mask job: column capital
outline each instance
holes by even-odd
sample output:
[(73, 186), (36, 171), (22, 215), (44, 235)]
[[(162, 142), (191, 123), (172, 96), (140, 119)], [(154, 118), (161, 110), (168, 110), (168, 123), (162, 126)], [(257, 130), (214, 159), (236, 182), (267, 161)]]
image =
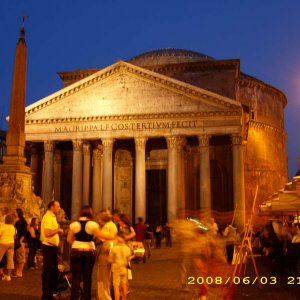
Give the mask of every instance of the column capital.
[(113, 147), (114, 139), (112, 138), (103, 138), (101, 139), (102, 141), (103, 148), (108, 149)]
[(209, 146), (209, 142), (211, 137), (211, 135), (199, 135), (198, 137), (199, 147), (207, 147)]
[(103, 146), (99, 144), (97, 144), (93, 150), (93, 158), (96, 159), (100, 159), (103, 153)]
[(231, 135), (231, 139), (232, 145), (242, 145), (243, 141), (243, 139), (242, 135), (238, 135), (234, 134), (236, 135)]
[(136, 149), (145, 149), (146, 143), (148, 138), (144, 137), (137, 137), (139, 138), (134, 138), (135, 144)]
[(44, 141), (44, 151), (47, 152), (52, 152), (54, 151), (55, 143), (54, 141), (48, 140), (46, 141)]
[(80, 139), (75, 139), (77, 140), (72, 140), (73, 147), (73, 151), (82, 151), (82, 149), (83, 141)]
[(186, 144), (186, 140), (185, 137), (181, 136), (169, 136), (167, 137), (166, 137), (168, 149), (175, 149), (179, 150), (183, 149), (184, 145)]
[(83, 154), (85, 155), (89, 155), (91, 150), (91, 144), (89, 143), (83, 143)]

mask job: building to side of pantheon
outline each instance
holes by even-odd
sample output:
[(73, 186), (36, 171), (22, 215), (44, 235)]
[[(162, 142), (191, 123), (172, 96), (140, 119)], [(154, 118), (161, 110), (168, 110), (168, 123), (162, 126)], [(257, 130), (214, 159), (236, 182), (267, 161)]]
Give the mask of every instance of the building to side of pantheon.
[(282, 187), (287, 180), (286, 134), (284, 124), (284, 110), (287, 100), (281, 91), (240, 71), (239, 59), (217, 60), (196, 52), (178, 49), (163, 49), (145, 53), (126, 61), (119, 61), (102, 69), (91, 69), (58, 73), (64, 83), (62, 89), (34, 103), (26, 108), (25, 126), (26, 140), (30, 148), (35, 193), (42, 196), (45, 203), (54, 198), (59, 200), (69, 218), (75, 218), (83, 204), (91, 204), (96, 212), (102, 209), (117, 209), (133, 218), (142, 217), (154, 225), (171, 221), (183, 212), (201, 211), (214, 215), (217, 219), (235, 210), (235, 224), (243, 226), (252, 207), (256, 187), (259, 186), (257, 204)]

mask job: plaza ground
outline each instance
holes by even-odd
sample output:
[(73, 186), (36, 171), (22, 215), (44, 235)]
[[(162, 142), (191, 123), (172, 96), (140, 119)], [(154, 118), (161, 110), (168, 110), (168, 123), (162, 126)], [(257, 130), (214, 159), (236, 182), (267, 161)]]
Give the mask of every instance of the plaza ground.
[[(133, 274), (133, 279), (130, 283), (130, 292), (128, 300), (162, 300), (166, 299), (193, 300), (197, 299), (197, 292), (198, 288), (197, 284), (190, 284), (187, 289), (183, 290), (181, 284), (180, 267), (181, 263), (180, 254), (175, 243), (172, 248), (153, 249), (151, 258), (145, 264), (141, 262), (134, 264), (132, 268)], [(257, 257), (255, 260), (258, 266), (262, 284), (261, 290), (256, 283), (254, 284), (244, 284), (240, 283), (235, 285), (235, 295), (234, 299), (239, 300), (247, 299), (269, 300), (289, 300), (300, 299), (297, 295), (299, 294), (300, 284), (300, 278), (288, 278), (288, 276), (277, 276), (275, 284), (268, 284), (272, 281), (269, 269), (269, 264), (266, 258)], [(4, 281), (0, 281), (0, 299), (10, 300), (14, 300), (18, 299), (23, 300), (40, 299), (41, 293), (41, 270), (29, 271), (25, 270), (23, 278), (12, 279), (10, 282)], [(249, 276), (251, 281), (256, 277), (250, 260), (247, 267), (245, 276)], [(216, 289), (210, 285), (209, 300), (216, 300), (221, 299), (216, 293)], [(62, 297), (64, 299), (68, 299), (70, 294), (69, 291), (64, 291)]]

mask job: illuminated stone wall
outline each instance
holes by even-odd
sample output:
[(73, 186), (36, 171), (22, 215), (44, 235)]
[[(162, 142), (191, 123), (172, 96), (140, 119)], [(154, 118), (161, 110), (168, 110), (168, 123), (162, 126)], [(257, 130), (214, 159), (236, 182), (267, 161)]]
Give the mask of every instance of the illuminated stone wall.
[(286, 98), (282, 92), (261, 82), (251, 79), (242, 79), (239, 83), (237, 97), (243, 104), (249, 108), (248, 121), (248, 133), (244, 151), (245, 181), (246, 204), (248, 211), (252, 207), (256, 186), (259, 185), (257, 204), (267, 200), (269, 196), (278, 190), (284, 187), (284, 184), (288, 181), (287, 166), (286, 139), (287, 138), (284, 126), (284, 107), (286, 104)]

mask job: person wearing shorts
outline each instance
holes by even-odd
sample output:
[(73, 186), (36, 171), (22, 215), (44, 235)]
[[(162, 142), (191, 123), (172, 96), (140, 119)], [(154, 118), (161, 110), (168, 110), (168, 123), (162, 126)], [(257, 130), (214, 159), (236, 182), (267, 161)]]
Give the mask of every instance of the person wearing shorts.
[[(127, 286), (128, 278), (127, 276), (128, 272), (128, 268), (130, 260), (135, 256), (131, 254), (131, 249), (126, 245), (125, 240), (123, 234), (117, 234), (118, 243), (113, 246), (110, 252), (109, 257), (109, 262), (111, 262), (112, 266), (113, 287), (114, 289), (115, 300), (119, 300), (122, 295), (122, 300), (126, 300), (127, 294)], [(121, 295), (119, 294), (121, 289)]]
[(2, 280), (5, 280), (10, 281), (11, 279), (12, 270), (14, 269), (14, 259), (13, 261), (14, 253), (14, 243), (15, 229), (13, 223), (14, 223), (14, 219), (12, 215), (7, 214), (5, 218), (5, 224), (1, 225), (0, 228), (0, 261), (1, 261), (5, 253), (7, 260), (7, 275), (3, 274)]

